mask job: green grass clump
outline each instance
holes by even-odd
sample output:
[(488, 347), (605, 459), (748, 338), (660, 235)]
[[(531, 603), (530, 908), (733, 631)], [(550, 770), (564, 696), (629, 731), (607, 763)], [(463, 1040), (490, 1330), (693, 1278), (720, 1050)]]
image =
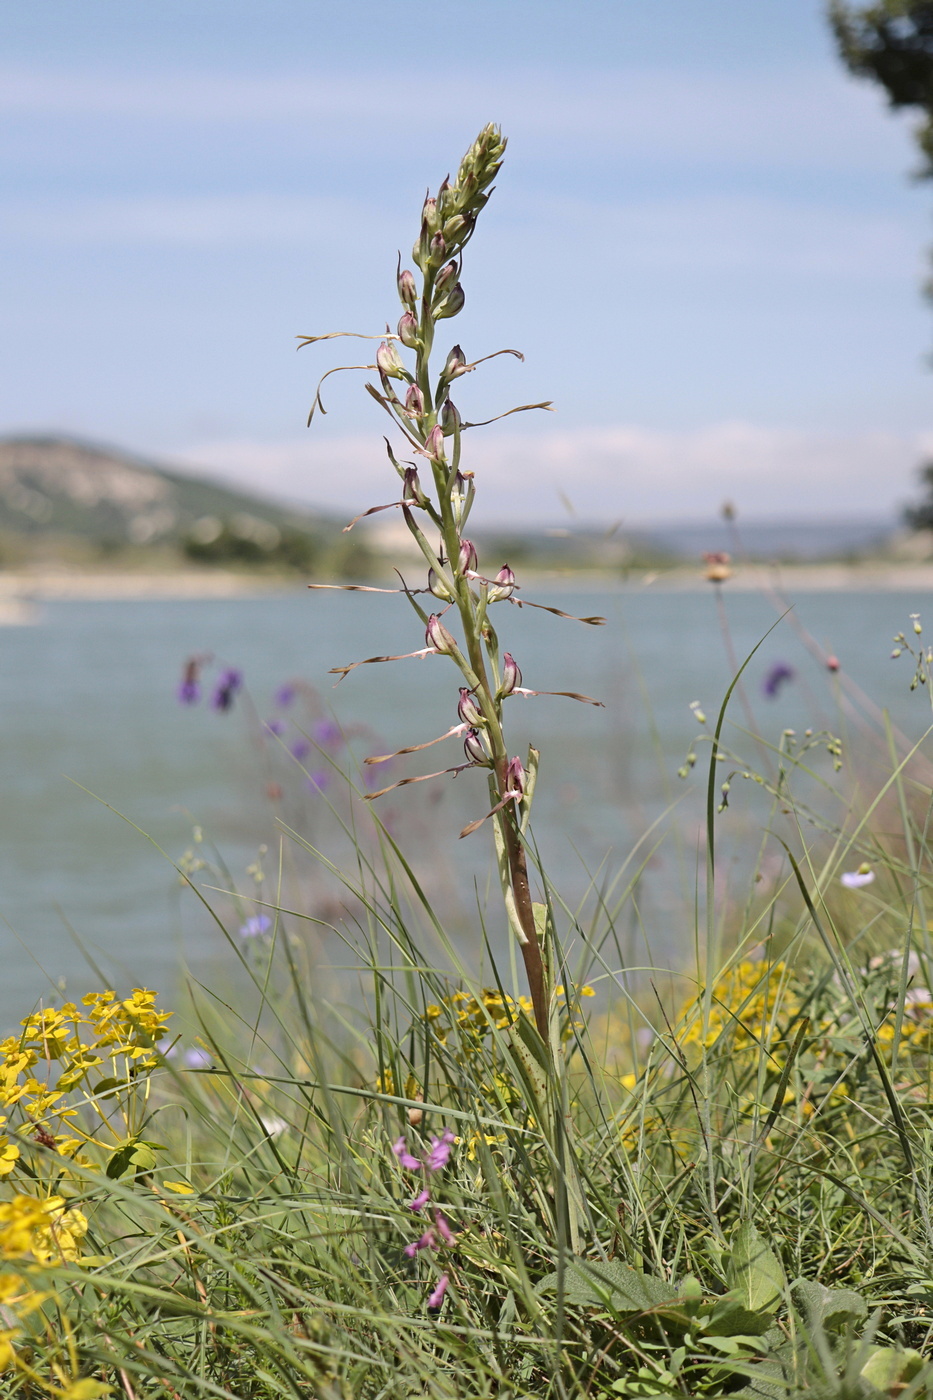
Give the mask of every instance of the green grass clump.
[(293, 942), (277, 931), (248, 962), (254, 997), (238, 1012), (203, 993), (196, 1003), (202, 1050), (188, 1068), (151, 993), (107, 994), (31, 1017), (3, 1046), (2, 1251), (2, 1393), (92, 1399), (97, 1396), (353, 1397), (583, 1395), (923, 1395), (933, 1393), (928, 1353), (933, 1323), (933, 1235), (929, 1215), (933, 1010), (925, 934), (882, 948), (894, 910), (873, 887), (859, 896), (860, 929), (822, 909), (818, 890), (773, 892), (754, 913), (752, 931), (771, 920), (770, 937), (739, 941), (710, 985), (662, 996), (606, 963), (606, 942), (550, 901), (540, 914), (566, 978), (551, 1002), (551, 1054), (542, 1054), (527, 1000), (492, 961), (484, 984), (426, 954), (437, 934), (414, 915), (419, 893), (387, 839), (383, 869), (373, 861), (352, 885), (366, 909), (355, 954), (368, 982), (364, 1012), (321, 997)]

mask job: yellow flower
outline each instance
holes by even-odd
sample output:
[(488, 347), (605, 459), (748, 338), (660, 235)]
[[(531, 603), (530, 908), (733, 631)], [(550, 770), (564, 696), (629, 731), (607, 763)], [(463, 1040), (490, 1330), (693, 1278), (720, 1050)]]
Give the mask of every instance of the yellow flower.
[(80, 1252), (80, 1242), (88, 1228), (87, 1218), (77, 1209), (67, 1209), (63, 1197), (53, 1196), (43, 1199), (18, 1194), (9, 1201), (0, 1202), (0, 1257), (8, 1259), (31, 1259), (41, 1263), (47, 1263), (76, 1260)]

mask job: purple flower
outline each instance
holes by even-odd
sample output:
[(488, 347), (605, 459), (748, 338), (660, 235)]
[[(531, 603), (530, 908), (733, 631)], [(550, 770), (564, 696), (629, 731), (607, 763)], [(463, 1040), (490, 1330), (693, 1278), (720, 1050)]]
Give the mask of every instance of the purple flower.
[(427, 1304), (428, 1308), (434, 1310), (440, 1308), (449, 1283), (448, 1275), (444, 1272), (441, 1276), (435, 1288), (429, 1296)]
[(785, 662), (776, 662), (768, 671), (762, 683), (762, 693), (767, 698), (776, 698), (782, 685), (794, 679), (795, 675), (794, 669)]
[(394, 1144), (392, 1149), (394, 1153), (398, 1158), (402, 1167), (413, 1171), (420, 1170), (421, 1166), (421, 1162), (410, 1153), (407, 1148), (406, 1137), (400, 1136)]
[(244, 938), (251, 938), (263, 935), (273, 926), (270, 918), (262, 913), (251, 917), (239, 928), (239, 935)]
[(290, 684), (283, 684), (277, 691), (274, 697), (274, 703), (281, 708), (286, 708), (292, 704), (295, 698), (296, 692), (295, 687)]
[(414, 1212), (420, 1211), (428, 1202), (430, 1198), (430, 1193), (426, 1187), (408, 1204), (408, 1209)]
[(448, 1163), (451, 1153), (451, 1147), (455, 1140), (455, 1134), (450, 1130), (446, 1128), (440, 1138), (432, 1137), (431, 1142), (431, 1147), (424, 1164), (428, 1171), (435, 1172), (443, 1169)]
[(273, 718), (265, 721), (265, 727), (268, 732), (276, 736), (281, 736), (285, 731), (285, 722), (277, 718)]
[(235, 669), (227, 669), (221, 675), (219, 679), (211, 701), (212, 707), (219, 712), (228, 712), (232, 707), (234, 698), (242, 685), (242, 673)]
[(300, 763), (307, 757), (311, 750), (311, 744), (306, 738), (300, 738), (293, 743), (290, 750), (292, 757)]
[(343, 744), (343, 735), (339, 726), (333, 720), (325, 719), (317, 722), (312, 726), (312, 737), (319, 746), (325, 748), (329, 747), (338, 748)]
[(439, 1210), (435, 1210), (434, 1215), (434, 1222), (438, 1233), (445, 1244), (452, 1245), (455, 1241), (455, 1236), (444, 1214)]
[(187, 660), (183, 672), (183, 676), (177, 692), (177, 698), (181, 704), (194, 704), (198, 702), (201, 692), (199, 681), (200, 661), (196, 656)]
[(412, 1258), (416, 1257), (417, 1253), (426, 1248), (436, 1249), (437, 1245), (435, 1235), (433, 1229), (428, 1229), (418, 1240), (411, 1243), (405, 1247), (404, 1252), (408, 1258)]
[(209, 1052), (201, 1048), (193, 1048), (184, 1052), (183, 1061), (186, 1067), (192, 1069), (205, 1069), (210, 1067), (212, 1063), (212, 1058)]
[(324, 770), (315, 770), (307, 776), (306, 785), (312, 792), (324, 792), (330, 784), (331, 778), (330, 773)]

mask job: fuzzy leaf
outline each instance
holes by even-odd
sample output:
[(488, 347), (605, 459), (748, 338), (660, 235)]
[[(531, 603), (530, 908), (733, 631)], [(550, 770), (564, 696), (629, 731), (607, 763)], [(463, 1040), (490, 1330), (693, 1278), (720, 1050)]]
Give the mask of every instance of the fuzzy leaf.
[[(632, 1268), (619, 1260), (604, 1262), (574, 1258), (568, 1259), (564, 1279), (565, 1296), (568, 1302), (609, 1308), (612, 1312), (632, 1315), (663, 1312), (665, 1319), (678, 1322), (685, 1327), (689, 1326), (690, 1317), (677, 1306), (680, 1300), (678, 1290), (665, 1282)], [(556, 1290), (558, 1277), (556, 1272), (549, 1275), (538, 1284), (538, 1292)]]
[(855, 1291), (848, 1289), (831, 1289), (814, 1280), (798, 1279), (793, 1286), (794, 1295), (801, 1302), (811, 1326), (818, 1327), (831, 1331), (844, 1327), (850, 1323), (863, 1321), (867, 1318), (869, 1310), (867, 1302)]
[(783, 1293), (785, 1280), (781, 1263), (751, 1222), (745, 1222), (738, 1228), (728, 1266), (728, 1277), (731, 1291), (742, 1306), (754, 1313), (772, 1313), (776, 1308)]
[(860, 1373), (862, 1379), (887, 1394), (897, 1394), (924, 1366), (923, 1356), (911, 1349), (900, 1350), (880, 1346), (872, 1348), (868, 1359)]

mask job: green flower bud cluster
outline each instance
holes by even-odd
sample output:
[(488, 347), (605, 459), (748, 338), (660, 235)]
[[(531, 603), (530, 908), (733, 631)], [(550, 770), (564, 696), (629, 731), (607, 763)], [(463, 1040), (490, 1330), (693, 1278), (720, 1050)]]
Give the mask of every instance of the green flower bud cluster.
[[(427, 197), (422, 212), (422, 227), (413, 248), (413, 258), (423, 273), (439, 272), (465, 244), (473, 233), (477, 216), (489, 199), (489, 188), (500, 167), (507, 142), (497, 125), (487, 124), (463, 157), (454, 183), (445, 178), (436, 197)], [(449, 310), (446, 315), (457, 314)]]

